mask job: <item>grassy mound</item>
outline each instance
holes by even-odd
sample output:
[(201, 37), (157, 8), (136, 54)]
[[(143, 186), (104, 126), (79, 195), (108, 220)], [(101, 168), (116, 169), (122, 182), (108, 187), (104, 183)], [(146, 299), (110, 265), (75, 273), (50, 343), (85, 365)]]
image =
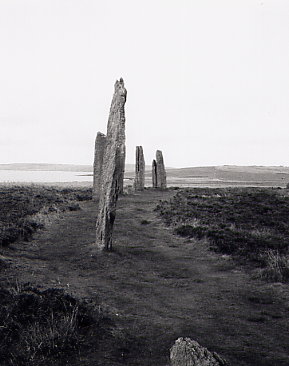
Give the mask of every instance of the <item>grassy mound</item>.
[(1, 208), (0, 215), (0, 245), (5, 246), (20, 239), (28, 240), (37, 229), (44, 227), (52, 215), (57, 215), (61, 212), (68, 210), (76, 210), (80, 209), (78, 201), (91, 199), (91, 189), (58, 188), (54, 187), (47, 187), (34, 185), (26, 186), (17, 186), (9, 185), (0, 187), (0, 204)]
[(197, 239), (208, 238), (213, 248), (221, 253), (232, 254), (255, 261), (267, 267), (275, 267), (279, 272), (277, 277), (281, 280), (289, 280), (288, 254), (289, 220), (289, 197), (281, 194), (279, 189), (236, 188), (216, 189), (195, 188), (180, 191), (169, 201), (161, 202), (156, 209), (167, 224), (173, 226), (176, 234)]

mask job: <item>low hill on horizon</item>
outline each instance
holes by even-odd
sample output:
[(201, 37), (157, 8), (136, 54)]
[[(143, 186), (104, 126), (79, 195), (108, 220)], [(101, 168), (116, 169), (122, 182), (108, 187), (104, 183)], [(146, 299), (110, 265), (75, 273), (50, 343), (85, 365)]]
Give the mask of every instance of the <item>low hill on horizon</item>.
[(60, 164), (38, 163), (10, 163), (8, 164), (0, 164), (0, 170), (8, 170), (41, 171), (72, 171), (91, 172), (92, 170), (92, 166), (88, 165), (66, 164)]
[[(203, 175), (215, 173), (217, 171), (239, 172), (254, 173), (260, 174), (268, 171), (273, 172), (285, 173), (289, 173), (289, 167), (283, 166), (262, 166), (252, 165), (248, 166), (232, 165), (222, 165), (218, 166), (196, 166), (177, 168), (170, 167), (166, 167), (167, 172), (170, 172), (171, 174), (175, 174), (179, 172), (185, 175), (193, 173), (194, 175), (197, 173)], [(76, 164), (61, 164), (39, 163), (9, 163), (7, 164), (0, 164), (0, 170), (18, 170), (51, 171), (83, 171), (92, 172), (92, 165)], [(131, 172), (135, 170), (135, 164), (126, 164), (126, 171)], [(146, 172), (150, 172), (151, 168), (151, 165), (146, 165)]]
[[(0, 164), (0, 170), (11, 170), (34, 171), (63, 171), (88, 172), (92, 173), (92, 165), (74, 164), (60, 164), (40, 163), (11, 163), (7, 164)], [(135, 172), (135, 164), (126, 164), (126, 172)], [(149, 170), (151, 166), (146, 166), (146, 169)]]
[[(279, 166), (248, 166), (224, 165), (222, 166), (188, 167), (182, 168), (166, 168), (168, 186), (189, 186), (193, 187), (202, 186), (233, 186), (237, 185), (246, 186), (278, 186), (285, 187), (289, 181), (289, 167)], [(13, 164), (0, 164), (0, 170), (36, 171), (46, 171), (81, 172), (88, 176), (92, 176), (92, 165), (62, 164), (28, 163), (15, 163)], [(133, 181), (135, 174), (135, 164), (126, 164), (125, 178), (129, 181)], [(145, 178), (147, 187), (151, 185), (151, 166), (146, 166)]]
[(183, 186), (187, 185), (192, 186), (204, 185), (211, 186), (233, 186), (237, 185), (258, 186), (278, 186), (285, 187), (289, 181), (289, 167), (277, 166), (245, 166), (225, 165), (223, 166), (197, 167), (174, 169), (167, 169), (167, 180), (170, 185)]

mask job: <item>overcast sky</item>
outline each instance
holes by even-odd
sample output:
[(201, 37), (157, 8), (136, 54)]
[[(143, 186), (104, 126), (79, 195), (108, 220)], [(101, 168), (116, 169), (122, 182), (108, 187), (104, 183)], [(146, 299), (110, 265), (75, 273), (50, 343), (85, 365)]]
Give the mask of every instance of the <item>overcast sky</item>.
[(126, 120), (127, 162), (134, 163), (136, 145), (143, 145), (147, 165), (151, 163), (157, 149), (163, 150), (165, 165), (175, 167), (234, 164), (239, 165), (289, 165), (289, 0), (49, 0), (0, 0), (0, 163), (25, 162), (92, 164), (96, 131), (105, 132), (115, 79), (123, 77), (127, 89)]

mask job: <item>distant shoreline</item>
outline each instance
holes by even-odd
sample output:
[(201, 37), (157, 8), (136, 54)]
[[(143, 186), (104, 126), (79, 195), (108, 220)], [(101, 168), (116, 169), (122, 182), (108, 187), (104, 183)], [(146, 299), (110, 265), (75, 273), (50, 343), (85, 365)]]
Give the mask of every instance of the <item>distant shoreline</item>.
[(72, 171), (81, 172), (92, 172), (92, 166), (88, 165), (82, 165), (64, 164), (60, 164), (30, 163), (12, 163), (8, 164), (0, 164), (0, 170), (5, 170), (38, 171), (69, 171), (74, 172)]
[[(197, 167), (177, 168), (167, 168), (167, 183), (168, 187), (213, 187), (218, 188), (231, 186), (280, 187), (286, 187), (289, 182), (289, 168), (278, 166), (273, 167), (255, 166), (226, 166)], [(91, 184), (93, 179), (92, 167), (87, 165), (47, 164), (17, 164), (0, 164), (0, 182), (5, 183), (17, 183), (15, 184), (30, 183), (61, 184), (66, 183), (68, 184), (81, 182)], [(128, 184), (134, 179), (135, 173), (133, 164), (126, 164), (125, 178)], [(147, 187), (151, 187), (151, 168), (146, 166), (145, 177), (145, 183)]]
[[(7, 163), (5, 164), (0, 164), (0, 170), (14, 170), (37, 171), (63, 171), (88, 172), (93, 174), (93, 164), (89, 165), (81, 164), (61, 164), (39, 163)], [(247, 165), (249, 166), (239, 165), (221, 165), (215, 166), (192, 166), (175, 168), (171, 167), (166, 167), (166, 171), (180, 171), (193, 170), (191, 171), (200, 170), (204, 171), (206, 170), (211, 171), (215, 169), (218, 170), (229, 170), (248, 171), (246, 170), (255, 171), (272, 171), (276, 170), (289, 173), (289, 167), (280, 165), (281, 166)], [(135, 164), (126, 164), (125, 169), (126, 172), (134, 172), (135, 168)], [(146, 171), (151, 171), (151, 166), (146, 164)]]

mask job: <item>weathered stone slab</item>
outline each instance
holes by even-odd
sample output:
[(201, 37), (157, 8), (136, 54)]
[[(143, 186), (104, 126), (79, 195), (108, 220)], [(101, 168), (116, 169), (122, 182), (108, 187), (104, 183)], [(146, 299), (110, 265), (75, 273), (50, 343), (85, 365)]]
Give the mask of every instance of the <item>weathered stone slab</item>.
[(143, 150), (142, 146), (137, 146), (136, 149), (136, 155), (135, 174), (134, 187), (136, 191), (140, 191), (144, 190), (145, 180), (145, 162), (144, 157)]
[(203, 347), (197, 342), (188, 338), (178, 338), (170, 351), (170, 356), (171, 366), (228, 366), (228, 363), (215, 352), (211, 353), (207, 348)]
[(157, 165), (156, 160), (153, 160), (152, 165), (152, 184), (153, 188), (157, 188), (158, 187), (157, 172)]
[(96, 224), (96, 245), (98, 249), (105, 250), (112, 250), (112, 238), (113, 228), (116, 212), (116, 206), (119, 193), (122, 193), (125, 159), (125, 112), (124, 107), (125, 105), (127, 92), (124, 86), (124, 81), (121, 79), (115, 83), (115, 89), (111, 105), (107, 128), (105, 152), (103, 158), (103, 165), (101, 189), (99, 204), (99, 211)]
[(106, 137), (103, 133), (99, 132), (98, 132), (96, 137), (95, 144), (94, 166), (93, 167), (93, 183), (92, 198), (95, 202), (99, 201), (101, 188), (101, 184), (103, 167), (103, 158), (105, 150), (106, 141)]
[(163, 151), (157, 150), (156, 153), (156, 158), (157, 176), (157, 187), (163, 189), (167, 187), (166, 178), (166, 174), (163, 157), (162, 152)]

